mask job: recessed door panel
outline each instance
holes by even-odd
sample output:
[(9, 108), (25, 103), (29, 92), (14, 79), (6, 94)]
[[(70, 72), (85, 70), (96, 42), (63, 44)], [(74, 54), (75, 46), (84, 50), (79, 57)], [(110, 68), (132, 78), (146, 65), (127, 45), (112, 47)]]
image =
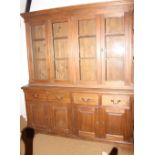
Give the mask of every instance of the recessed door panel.
[(48, 65), (47, 50), (46, 33), (46, 28), (45, 24), (36, 25), (32, 25), (31, 27), (32, 43), (32, 59), (33, 65), (32, 63), (33, 69), (33, 80), (35, 81), (39, 80), (40, 81), (45, 81), (49, 80), (49, 74)]
[(99, 78), (98, 74), (99, 72), (99, 63), (98, 59), (97, 42), (97, 28), (96, 30), (97, 22), (97, 17), (91, 18), (87, 17), (89, 18), (84, 18), (78, 19), (78, 28), (77, 26), (78, 32), (78, 40), (79, 52), (78, 57), (79, 55), (78, 62), (79, 74), (76, 74), (80, 77), (78, 77), (79, 83), (86, 83), (84, 84), (91, 83), (97, 83)]
[(69, 28), (68, 21), (59, 21), (61, 22), (56, 22), (52, 23), (52, 29), (53, 35), (52, 39), (53, 45), (53, 58), (52, 56), (53, 62), (53, 69), (54, 75), (53, 77), (55, 82), (68, 81), (71, 79), (70, 74), (70, 57), (69, 40)]
[(108, 17), (110, 18), (106, 18), (106, 33), (123, 33), (124, 31), (124, 17)]
[(111, 58), (107, 60), (107, 81), (123, 81), (124, 79), (124, 71), (123, 73), (124, 69), (124, 65), (122, 60), (120, 59)]
[(107, 55), (108, 59), (110, 57), (118, 58), (120, 57), (124, 57), (125, 51), (125, 41), (124, 36), (110, 36), (106, 37), (106, 45)]
[(79, 23), (79, 35), (81, 36), (85, 36), (90, 35), (88, 36), (92, 35), (96, 35), (96, 26), (95, 19), (82, 19), (84, 20), (80, 20)]
[(60, 103), (54, 103), (53, 106), (53, 129), (54, 131), (60, 133), (58, 132), (67, 133), (71, 132), (71, 107), (70, 109), (69, 105), (56, 105)]
[(96, 71), (97, 73), (96, 64), (96, 60), (92, 59), (89, 60), (85, 59), (81, 59), (80, 62), (80, 70), (81, 68), (80, 73), (80, 80), (85, 80), (83, 81), (90, 80), (95, 81), (97, 78)]
[(55, 60), (55, 78), (58, 80), (68, 80), (69, 76), (68, 78), (68, 64), (67, 60)]
[(51, 110), (51, 105), (49, 103), (43, 102), (29, 102), (28, 105), (30, 111), (29, 116), (30, 119), (29, 120), (30, 125), (34, 127), (35, 128), (40, 129), (44, 129), (49, 131), (50, 130), (50, 126)]

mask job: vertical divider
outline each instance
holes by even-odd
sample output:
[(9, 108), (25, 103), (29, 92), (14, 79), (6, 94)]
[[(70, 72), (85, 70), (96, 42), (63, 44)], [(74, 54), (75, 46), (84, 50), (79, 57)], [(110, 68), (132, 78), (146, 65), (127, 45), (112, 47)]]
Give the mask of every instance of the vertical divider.
[(53, 36), (52, 23), (49, 19), (48, 21), (48, 43), (49, 57), (50, 71), (50, 82), (53, 83), (54, 81), (54, 53), (53, 48), (54, 50), (53, 45), (54, 47), (53, 42)]
[(101, 17), (101, 41), (100, 39), (101, 45), (101, 63), (102, 63), (101, 67), (102, 65), (101, 70), (102, 75), (100, 76), (102, 76), (101, 80), (102, 78), (102, 83), (103, 85), (105, 81), (107, 76), (106, 60), (106, 45), (105, 30), (105, 18), (103, 14)]
[(51, 33), (50, 29), (51, 23), (50, 25), (50, 20), (48, 20), (46, 24), (47, 26), (46, 32), (47, 38), (46, 36), (47, 48), (47, 54), (48, 64), (48, 68), (49, 80), (51, 83), (53, 78), (52, 77), (53, 73), (52, 75), (52, 69), (51, 54), (51, 44), (50, 46), (51, 42)]
[(132, 27), (131, 18), (131, 14), (129, 11), (127, 14), (126, 12), (124, 16), (125, 24), (125, 41), (126, 39), (125, 48), (126, 46), (125, 53), (125, 61), (124, 59), (125, 67), (125, 82), (126, 84), (130, 84), (131, 80), (131, 71), (132, 63), (131, 65), (132, 59), (132, 47), (131, 42), (132, 42), (131, 38), (132, 40), (131, 34), (132, 36)]
[(26, 36), (27, 50), (27, 57), (28, 61), (29, 75), (29, 83), (30, 83), (34, 80), (33, 65), (31, 64), (33, 64), (32, 49), (31, 33), (31, 28), (29, 23), (27, 23), (25, 24), (26, 30)]
[(102, 66), (101, 63), (102, 65), (101, 56), (101, 40), (100, 42), (101, 38), (101, 17), (99, 14), (96, 18), (96, 38), (97, 50), (96, 48), (97, 52), (97, 83), (100, 84), (101, 84), (102, 80), (102, 75), (101, 72), (102, 74), (101, 68), (102, 70)]

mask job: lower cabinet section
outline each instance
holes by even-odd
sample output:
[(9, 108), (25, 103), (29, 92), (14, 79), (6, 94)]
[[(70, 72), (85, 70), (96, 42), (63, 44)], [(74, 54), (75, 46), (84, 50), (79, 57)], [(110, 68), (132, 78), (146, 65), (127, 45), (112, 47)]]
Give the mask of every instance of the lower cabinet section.
[(83, 138), (103, 141), (105, 140), (119, 142), (132, 142), (133, 140), (133, 96), (129, 94), (124, 94), (114, 95), (111, 93), (110, 95), (103, 92), (90, 92), (92, 93), (84, 92), (61, 91), (43, 90), (38, 90), (26, 89), (25, 91), (24, 89), (26, 100), (27, 113), (28, 119), (28, 125), (38, 130), (38, 131), (47, 132), (53, 134)]

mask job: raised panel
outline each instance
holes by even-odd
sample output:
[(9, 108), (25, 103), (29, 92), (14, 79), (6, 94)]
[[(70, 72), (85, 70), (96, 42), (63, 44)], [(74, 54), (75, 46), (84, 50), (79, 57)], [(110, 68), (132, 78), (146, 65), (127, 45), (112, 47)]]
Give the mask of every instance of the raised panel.
[(85, 59), (81, 59), (80, 62), (80, 80), (88, 81), (86, 80), (91, 81), (95, 81), (97, 78), (97, 64), (96, 59), (87, 59), (89, 60)]
[(80, 58), (91, 58), (94, 57), (92, 58), (96, 57), (96, 38), (94, 37), (90, 38), (80, 38), (79, 42), (80, 44)]
[(54, 104), (53, 109), (53, 130), (54, 128), (55, 132), (59, 132), (68, 133), (71, 131), (71, 124), (70, 126), (71, 120), (71, 111), (69, 107), (67, 106), (58, 105)]
[(107, 81), (123, 81), (124, 79), (124, 64), (122, 60), (120, 59), (121, 60), (113, 58), (109, 58), (107, 61)]
[(106, 18), (106, 33), (123, 33), (124, 31), (124, 17), (113, 17), (109, 18)]
[(79, 34), (80, 36), (91, 35), (95, 35), (96, 33), (96, 20), (94, 19), (82, 19), (84, 20), (80, 20), (79, 23)]
[(68, 53), (68, 39), (56, 39), (58, 40), (54, 40), (54, 50), (55, 58), (68, 58), (69, 54)]
[(46, 60), (42, 59), (35, 59), (34, 62), (34, 79), (37, 80), (48, 80), (48, 68)]
[(28, 124), (39, 129), (43, 129), (50, 130), (50, 121), (51, 115), (50, 113), (51, 107), (49, 103), (41, 102), (29, 102), (28, 105), (30, 110), (29, 117), (30, 115), (29, 119), (30, 117), (29, 123), (31, 124)]
[(64, 37), (68, 36), (68, 22), (61, 22), (57, 23), (54, 23), (53, 26), (53, 31), (54, 37)]
[(68, 80), (69, 79), (68, 74), (68, 61), (66, 60), (55, 60), (55, 79), (58, 80)]
[(31, 31), (32, 39), (45, 39), (45, 25), (36, 25), (31, 27)]
[(125, 134), (123, 132), (123, 125), (124, 121), (122, 117), (123, 117), (122, 114), (108, 113), (106, 117), (106, 130), (107, 134), (117, 135), (121, 135)]
[(127, 122), (125, 113), (126, 112), (125, 109), (121, 108), (113, 107), (109, 107), (105, 108), (105, 106), (103, 109), (104, 113), (105, 129), (105, 137), (107, 140), (118, 141), (123, 141), (125, 137), (125, 122)]
[(125, 41), (124, 36), (109, 36), (107, 37), (106, 38), (106, 45), (107, 53), (107, 57), (116, 57), (114, 58), (124, 57), (125, 51)]
[(79, 106), (76, 106), (77, 110), (77, 113), (75, 114), (77, 118), (76, 120), (78, 135), (84, 137), (94, 138), (96, 134), (95, 128), (96, 122), (96, 120), (95, 107), (91, 107), (81, 106), (77, 107)]

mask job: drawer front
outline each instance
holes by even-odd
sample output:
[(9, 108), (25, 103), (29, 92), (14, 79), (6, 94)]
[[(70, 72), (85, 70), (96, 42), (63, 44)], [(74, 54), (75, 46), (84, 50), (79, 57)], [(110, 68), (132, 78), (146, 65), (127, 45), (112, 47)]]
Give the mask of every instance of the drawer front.
[(73, 93), (73, 98), (74, 104), (90, 105), (98, 105), (98, 102), (99, 98), (97, 94), (92, 94), (78, 93)]
[(130, 100), (130, 96), (124, 95), (102, 95), (102, 105), (107, 106), (129, 106)]
[(39, 91), (29, 90), (31, 91), (27, 91), (25, 92), (26, 100), (30, 100), (30, 101), (34, 100), (37, 101), (35, 100), (43, 101), (47, 101), (47, 92), (45, 91)]
[(33, 100), (38, 101), (36, 100), (41, 101), (56, 101), (60, 103), (69, 103), (71, 102), (70, 95), (69, 93), (63, 92), (48, 91), (44, 90), (45, 91), (30, 91), (26, 92), (26, 100)]
[(65, 92), (50, 92), (48, 95), (48, 101), (56, 101), (60, 103), (71, 103), (71, 101), (70, 94)]

